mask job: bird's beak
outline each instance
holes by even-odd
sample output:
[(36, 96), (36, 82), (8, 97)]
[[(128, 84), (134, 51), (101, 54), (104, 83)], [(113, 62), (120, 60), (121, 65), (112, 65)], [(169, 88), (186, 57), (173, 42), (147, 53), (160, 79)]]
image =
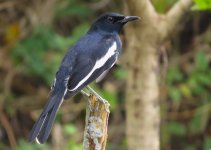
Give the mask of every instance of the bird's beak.
[(127, 23), (127, 22), (136, 20), (141, 19), (140, 17), (136, 16), (125, 16), (123, 20), (121, 20), (121, 23)]

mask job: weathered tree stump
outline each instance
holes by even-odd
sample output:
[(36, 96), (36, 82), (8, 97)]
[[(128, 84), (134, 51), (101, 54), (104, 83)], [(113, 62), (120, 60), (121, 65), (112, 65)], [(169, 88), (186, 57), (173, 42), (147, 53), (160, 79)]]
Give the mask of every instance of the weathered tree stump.
[(92, 95), (89, 96), (89, 97), (86, 114), (86, 122), (84, 134), (83, 149), (84, 150), (105, 150), (107, 139), (108, 133), (107, 135), (108, 125), (108, 120), (110, 111), (109, 110), (109, 103), (103, 103), (103, 102), (98, 100), (96, 96)]

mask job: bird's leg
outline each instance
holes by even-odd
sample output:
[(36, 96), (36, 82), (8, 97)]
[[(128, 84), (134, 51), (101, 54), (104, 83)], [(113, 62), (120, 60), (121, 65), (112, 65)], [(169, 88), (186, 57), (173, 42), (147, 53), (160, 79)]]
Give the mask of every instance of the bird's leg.
[(84, 96), (89, 97), (91, 95), (83, 90), (81, 90), (81, 92)]
[(109, 106), (110, 106), (110, 105), (107, 100), (106, 100), (103, 98), (96, 92), (88, 85), (87, 84), (86, 88), (97, 97), (100, 101)]
[(88, 106), (91, 113), (92, 112), (91, 103), (90, 98), (89, 100), (90, 94), (86, 92), (83, 90), (81, 90), (81, 92), (84, 96), (88, 97), (88, 104), (89, 102)]

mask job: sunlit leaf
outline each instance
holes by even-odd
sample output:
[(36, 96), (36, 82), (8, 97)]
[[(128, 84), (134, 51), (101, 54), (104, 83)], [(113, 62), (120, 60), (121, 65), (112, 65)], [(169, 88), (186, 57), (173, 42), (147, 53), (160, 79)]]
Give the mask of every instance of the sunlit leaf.
[(65, 133), (69, 134), (73, 134), (77, 132), (77, 129), (75, 125), (71, 124), (68, 124), (64, 126), (64, 129)]
[(152, 2), (157, 11), (163, 13), (167, 11), (176, 1), (177, 0), (153, 0)]
[(188, 98), (191, 97), (191, 89), (187, 86), (189, 85), (183, 84), (182, 83), (179, 87), (182, 94), (183, 95)]
[(82, 150), (83, 145), (75, 142), (76, 141), (70, 140), (69, 140), (67, 144), (67, 148), (64, 150), (71, 150), (69, 149), (74, 150)]
[(11, 24), (7, 27), (4, 35), (4, 39), (7, 44), (11, 44), (12, 43), (18, 39), (20, 34), (20, 27), (18, 23), (15, 23)]
[(211, 0), (194, 0), (195, 4), (192, 8), (192, 10), (206, 10), (211, 9)]

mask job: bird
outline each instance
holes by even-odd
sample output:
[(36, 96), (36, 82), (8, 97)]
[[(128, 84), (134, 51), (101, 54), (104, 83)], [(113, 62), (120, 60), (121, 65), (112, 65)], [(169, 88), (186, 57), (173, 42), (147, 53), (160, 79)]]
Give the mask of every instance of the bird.
[(83, 90), (83, 88), (88, 86), (91, 82), (101, 80), (109, 70), (114, 65), (118, 58), (121, 52), (122, 47), (122, 43), (119, 34), (126, 23), (134, 20), (141, 19), (137, 16), (126, 16), (118, 13), (110, 12), (101, 15), (93, 22), (90, 28), (85, 35), (78, 40), (72, 47), (68, 49), (56, 73), (55, 78), (52, 84), (48, 102), (46, 103), (42, 112), (32, 128), (29, 138), (29, 141), (32, 142), (36, 141), (39, 145), (45, 143), (48, 138), (52, 128), (57, 112), (63, 101), (72, 97)]

